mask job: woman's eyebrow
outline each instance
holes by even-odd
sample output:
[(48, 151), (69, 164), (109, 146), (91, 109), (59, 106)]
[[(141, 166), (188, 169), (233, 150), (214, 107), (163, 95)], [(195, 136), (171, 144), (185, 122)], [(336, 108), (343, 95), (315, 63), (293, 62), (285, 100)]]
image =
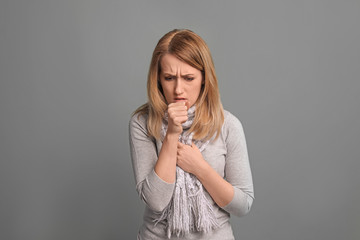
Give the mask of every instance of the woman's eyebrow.
[(163, 72), (163, 76), (164, 75), (177, 76), (171, 73)]
[[(187, 74), (181, 75), (181, 77), (186, 77), (193, 76), (196, 74), (189, 73)], [(178, 76), (176, 74), (168, 73), (164, 72), (166, 73), (163, 73), (163, 75), (176, 76)]]
[[(196, 75), (192, 73), (188, 73), (180, 76), (183, 78), (192, 77), (193, 77)], [(172, 73), (165, 73), (167, 72), (163, 73), (163, 75), (169, 77), (169, 76), (172, 77), (177, 77), (177, 75)]]

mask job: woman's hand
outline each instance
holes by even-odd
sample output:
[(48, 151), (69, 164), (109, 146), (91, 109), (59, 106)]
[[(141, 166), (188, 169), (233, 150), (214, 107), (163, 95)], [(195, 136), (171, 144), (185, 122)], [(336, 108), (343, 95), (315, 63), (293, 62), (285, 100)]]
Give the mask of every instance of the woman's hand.
[(178, 142), (177, 161), (177, 165), (185, 171), (193, 174), (196, 176), (198, 171), (201, 171), (207, 164), (197, 146), (193, 143), (192, 142), (192, 146), (191, 146)]
[(168, 115), (168, 125), (167, 134), (173, 134), (177, 135), (181, 134), (183, 130), (182, 125), (182, 123), (186, 122), (188, 118), (188, 114), (187, 111), (189, 107), (188, 102), (184, 103), (186, 102), (180, 101), (182, 102), (170, 103), (168, 106), (168, 111), (167, 109)]
[(177, 161), (177, 165), (185, 171), (193, 174), (197, 177), (213, 199), (219, 207), (223, 207), (230, 203), (234, 196), (234, 190), (233, 186), (222, 177), (206, 162), (197, 146), (192, 142), (192, 146), (186, 145), (179, 142), (178, 141)]

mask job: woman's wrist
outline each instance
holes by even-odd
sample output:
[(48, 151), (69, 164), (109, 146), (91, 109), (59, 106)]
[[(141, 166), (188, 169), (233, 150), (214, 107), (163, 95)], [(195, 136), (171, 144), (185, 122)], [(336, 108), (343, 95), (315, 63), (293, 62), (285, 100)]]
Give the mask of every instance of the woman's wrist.
[(210, 169), (211, 167), (203, 158), (203, 160), (200, 165), (201, 166), (197, 167), (193, 174), (201, 181), (206, 178), (209, 171), (209, 167)]
[(171, 141), (175, 141), (177, 142), (179, 138), (179, 135), (181, 134), (173, 133), (169, 133), (167, 132), (164, 139), (165, 141), (165, 139)]
[(168, 183), (172, 183), (175, 181), (176, 175), (176, 166), (177, 146), (178, 136), (171, 134), (167, 133), (164, 138), (164, 139), (161, 150), (160, 149), (159, 157), (156, 164), (154, 168), (156, 174), (164, 181)]

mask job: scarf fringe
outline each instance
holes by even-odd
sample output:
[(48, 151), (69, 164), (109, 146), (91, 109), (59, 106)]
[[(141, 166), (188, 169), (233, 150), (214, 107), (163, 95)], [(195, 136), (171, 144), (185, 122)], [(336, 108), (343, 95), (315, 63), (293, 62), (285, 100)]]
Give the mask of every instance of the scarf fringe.
[(195, 179), (195, 182), (189, 173), (184, 172), (181, 168), (177, 167), (177, 175), (185, 175), (186, 183), (177, 182), (175, 188), (173, 197), (165, 210), (164, 210), (159, 218), (155, 220), (155, 225), (161, 221), (166, 220), (167, 222), (167, 237), (170, 238), (173, 233), (178, 237), (183, 236), (193, 231), (200, 231), (206, 233), (210, 232), (213, 229), (219, 227), (219, 225), (214, 213), (212, 204), (205, 195), (204, 189), (199, 180)]
[[(172, 198), (169, 204), (162, 212), (159, 218), (154, 220), (155, 226), (160, 222), (166, 220), (167, 232), (167, 237), (170, 238), (173, 233), (178, 237), (194, 231), (200, 231), (206, 233), (210, 232), (213, 229), (219, 227), (219, 225), (214, 212), (212, 204), (206, 196), (205, 191), (200, 181), (192, 174), (186, 172), (176, 166), (176, 184)], [(184, 132), (179, 137), (179, 141), (185, 144), (191, 145), (192, 141), (193, 133), (188, 134), (186, 130), (192, 123), (194, 115), (195, 105), (188, 110), (188, 121), (183, 124)], [(210, 141), (204, 142), (199, 140), (194, 142), (202, 152)], [(165, 136), (167, 128), (167, 115), (166, 113), (161, 131), (162, 136)]]

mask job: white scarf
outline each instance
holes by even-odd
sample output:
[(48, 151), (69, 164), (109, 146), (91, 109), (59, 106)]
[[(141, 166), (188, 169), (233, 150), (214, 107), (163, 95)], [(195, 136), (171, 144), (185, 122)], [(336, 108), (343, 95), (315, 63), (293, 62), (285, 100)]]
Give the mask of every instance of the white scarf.
[[(184, 171), (180, 167), (176, 166), (176, 182), (173, 196), (169, 204), (162, 212), (160, 218), (153, 220), (156, 222), (155, 225), (159, 222), (166, 219), (167, 221), (167, 235), (169, 239), (172, 234), (176, 234), (178, 237), (192, 231), (201, 231), (206, 233), (219, 226), (211, 202), (206, 197), (204, 191), (205, 191), (200, 181), (192, 174)], [(191, 127), (195, 114), (195, 105), (188, 109), (188, 120), (182, 124), (183, 130), (179, 137), (179, 142), (192, 146), (194, 132), (188, 133), (189, 128)], [(166, 134), (168, 123), (168, 116), (166, 111), (163, 121), (161, 132), (161, 139), (163, 140)], [(205, 141), (199, 140), (194, 140), (194, 144), (198, 147), (201, 152), (205, 149), (209, 142), (209, 140)]]

